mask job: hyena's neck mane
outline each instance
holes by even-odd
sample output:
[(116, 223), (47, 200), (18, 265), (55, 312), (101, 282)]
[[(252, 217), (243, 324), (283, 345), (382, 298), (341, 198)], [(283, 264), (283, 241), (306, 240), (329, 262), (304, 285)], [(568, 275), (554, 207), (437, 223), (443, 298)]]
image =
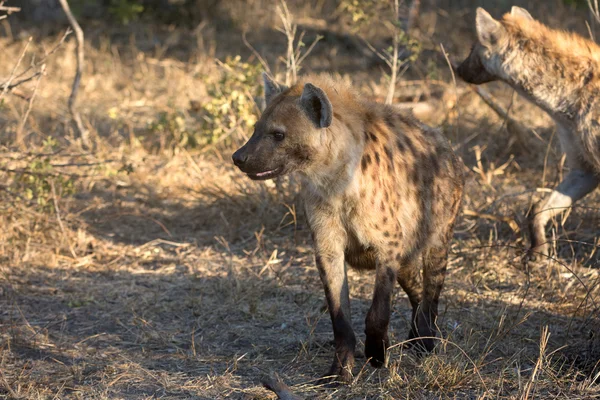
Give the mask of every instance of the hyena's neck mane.
[(349, 84), (327, 77), (308, 76), (297, 83), (291, 90), (301, 93), (301, 89), (307, 81), (322, 89), (327, 95), (332, 104), (333, 112), (333, 123), (324, 130), (320, 156), (323, 161), (316, 169), (309, 171), (305, 174), (305, 180), (313, 189), (328, 197), (342, 194), (352, 185), (355, 171), (360, 161), (364, 144), (365, 115), (367, 111), (358, 94), (353, 90)]
[(507, 74), (506, 81), (531, 100), (553, 115), (559, 114), (572, 119), (576, 110), (580, 108), (577, 103), (585, 91), (594, 91), (600, 87), (600, 47), (593, 42), (573, 33), (552, 29), (537, 21), (518, 17), (506, 14), (502, 22), (508, 33), (508, 38), (504, 52), (504, 64)]
[(592, 62), (600, 64), (600, 47), (593, 41), (585, 38), (575, 33), (551, 28), (538, 21), (507, 14), (502, 18), (502, 23), (509, 33), (510, 41), (509, 46), (519, 46), (527, 48), (538, 53), (558, 59), (563, 62)]

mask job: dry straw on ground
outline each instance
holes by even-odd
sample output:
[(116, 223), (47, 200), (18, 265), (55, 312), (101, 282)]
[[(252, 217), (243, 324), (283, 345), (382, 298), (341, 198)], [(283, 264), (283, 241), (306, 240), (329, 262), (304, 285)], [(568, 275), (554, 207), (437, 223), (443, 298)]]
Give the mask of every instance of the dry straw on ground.
[[(551, 120), (503, 86), (494, 84), (485, 88), (510, 119), (501, 117), (474, 92), (452, 78), (439, 44), (455, 59), (465, 55), (471, 40), (474, 2), (437, 1), (437, 9), (422, 1), (420, 19), (422, 52), (395, 87), (395, 103), (416, 102), (430, 104), (436, 113), (423, 114), (429, 123), (442, 125), (468, 168), (464, 212), (457, 226), (441, 308), (439, 345), (434, 354), (422, 360), (402, 349), (410, 315), (407, 299), (399, 289), (394, 302), (391, 330), (392, 347), (389, 368), (375, 371), (359, 358), (354, 385), (328, 389), (314, 385), (330, 362), (332, 335), (307, 228), (297, 203), (295, 182), (284, 180), (277, 185), (249, 182), (230, 165), (230, 152), (252, 132), (233, 129), (228, 139), (204, 151), (168, 142), (162, 135), (170, 129), (190, 130), (203, 122), (194, 105), (210, 102), (209, 86), (224, 72), (214, 60), (242, 54), (242, 60), (258, 61), (241, 39), (245, 30), (247, 40), (281, 78), (286, 67), (277, 60), (289, 46), (271, 1), (225, 2), (199, 26), (190, 28), (132, 23), (126, 26), (91, 25), (86, 34), (86, 65), (79, 95), (79, 110), (96, 143), (94, 154), (79, 147), (67, 106), (76, 62), (72, 36), (46, 56), (62, 40), (65, 24), (44, 35), (24, 23), (1, 29), (0, 82), (32, 65), (34, 75), (43, 62), (47, 70), (3, 95), (0, 110), (0, 395), (9, 398), (119, 398), (271, 399), (275, 396), (260, 383), (275, 372), (297, 397), (321, 399), (410, 398), (589, 399), (600, 396), (600, 273), (598, 251), (600, 194), (593, 193), (571, 210), (568, 220), (553, 224), (554, 258), (541, 268), (527, 269), (519, 261), (525, 245), (524, 215), (529, 204), (558, 182), (563, 171)], [(389, 87), (377, 58), (356, 57), (361, 36), (383, 49), (390, 34), (382, 24), (372, 24), (355, 33), (330, 1), (315, 1), (308, 5), (288, 1), (289, 10), (300, 22), (297, 33), (306, 30), (305, 43), (325, 35), (302, 64), (305, 70), (340, 73), (367, 95), (384, 100)], [(349, 272), (355, 330), (362, 333), (373, 286), (372, 275)], [(549, 24), (578, 30), (588, 14), (553, 0), (531, 12)], [(27, 151), (17, 150), (14, 140), (27, 113), (21, 137)], [(152, 129), (165, 116), (174, 116), (171, 128)], [(509, 121), (519, 121), (525, 132), (512, 130)], [(23, 62), (14, 74), (10, 71), (23, 53)], [(224, 21), (237, 29), (219, 29)]]

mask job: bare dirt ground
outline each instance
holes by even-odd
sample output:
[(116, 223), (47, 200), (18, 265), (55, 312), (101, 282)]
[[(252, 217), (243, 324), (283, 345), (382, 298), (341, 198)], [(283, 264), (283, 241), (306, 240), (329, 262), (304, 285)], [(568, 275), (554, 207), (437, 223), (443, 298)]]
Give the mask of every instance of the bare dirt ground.
[[(328, 368), (333, 351), (331, 327), (305, 221), (296, 197), (297, 185), (293, 179), (276, 184), (251, 182), (231, 166), (230, 153), (252, 132), (236, 130), (229, 139), (215, 145), (193, 147), (169, 142), (202, 124), (193, 104), (209, 102), (215, 95), (208, 89), (223, 70), (214, 60), (242, 54), (241, 59), (258, 62), (243, 42), (241, 31), (277, 73), (284, 69), (276, 59), (286, 51), (285, 37), (274, 28), (281, 24), (268, 1), (230, 2), (202, 24), (190, 28), (135, 22), (125, 26), (94, 21), (85, 22), (87, 60), (80, 102), (84, 122), (91, 132), (95, 151), (85, 151), (74, 137), (66, 109), (75, 60), (70, 38), (49, 60), (28, 120), (21, 126), (35, 82), (24, 84), (0, 103), (0, 397), (36, 399), (66, 398), (99, 399), (197, 398), (274, 399), (275, 395), (262, 387), (261, 379), (275, 372), (301, 397), (320, 399), (557, 398), (600, 399), (600, 258), (598, 254), (600, 193), (596, 191), (571, 210), (568, 219), (553, 223), (554, 257), (539, 267), (525, 269), (519, 258), (526, 245), (525, 215), (532, 202), (555, 186), (564, 172), (552, 121), (500, 83), (486, 87), (511, 116), (529, 129), (519, 137), (464, 83), (454, 84), (438, 43), (457, 59), (466, 54), (472, 42), (475, 1), (438, 1), (438, 9), (423, 5), (422, 52), (397, 85), (397, 99), (426, 101), (435, 112), (423, 114), (425, 121), (442, 126), (466, 165), (467, 186), (463, 212), (455, 233), (439, 318), (440, 344), (433, 355), (420, 360), (399, 346), (392, 347), (388, 369), (375, 370), (359, 357), (353, 385), (328, 389), (314, 382)], [(340, 73), (371, 97), (384, 98), (387, 86), (380, 64), (358, 56), (346, 19), (327, 20), (323, 15), (336, 15), (330, 1), (315, 1), (305, 5), (289, 4), (309, 42), (324, 27), (328, 34), (305, 60), (306, 71)], [(0, 77), (9, 75), (30, 34), (34, 36), (25, 61), (49, 48), (61, 37), (64, 26), (39, 29), (22, 21), (5, 24), (1, 38)], [(551, 25), (586, 32), (587, 11), (551, 1), (542, 6), (520, 1), (537, 17)], [(373, 276), (350, 271), (354, 329), (361, 338), (373, 288)], [(406, 337), (410, 310), (406, 296), (399, 288), (393, 306), (391, 341), (399, 345)], [(362, 33), (376, 44), (385, 43), (385, 32), (371, 26)], [(498, 16), (511, 6), (503, 2), (490, 10)], [(17, 134), (24, 136), (25, 149), (14, 144)]]

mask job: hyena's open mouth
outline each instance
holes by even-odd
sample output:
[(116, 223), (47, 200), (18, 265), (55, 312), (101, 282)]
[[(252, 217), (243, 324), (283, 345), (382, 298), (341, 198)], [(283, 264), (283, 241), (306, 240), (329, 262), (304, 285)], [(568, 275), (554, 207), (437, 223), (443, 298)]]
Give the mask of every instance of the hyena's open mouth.
[(283, 172), (283, 167), (279, 167), (272, 170), (269, 170), (257, 173), (246, 173), (249, 178), (253, 180), (266, 180), (274, 178), (281, 174), (282, 170)]

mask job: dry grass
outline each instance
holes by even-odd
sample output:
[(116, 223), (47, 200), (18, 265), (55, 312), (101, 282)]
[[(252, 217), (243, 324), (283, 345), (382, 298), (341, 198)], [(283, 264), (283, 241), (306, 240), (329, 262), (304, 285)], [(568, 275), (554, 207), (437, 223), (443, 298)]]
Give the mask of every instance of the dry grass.
[[(309, 234), (295, 197), (295, 184), (286, 181), (281, 185), (248, 182), (229, 163), (231, 149), (245, 137), (238, 131), (232, 144), (205, 151), (163, 146), (147, 127), (162, 111), (194, 117), (190, 101), (207, 102), (207, 84), (218, 77), (219, 69), (211, 57), (250, 53), (235, 30), (223, 31), (212, 20), (193, 31), (182, 28), (152, 30), (141, 23), (115, 28), (101, 25), (87, 32), (87, 66), (80, 94), (80, 111), (96, 148), (93, 155), (80, 149), (68, 121), (67, 102), (75, 64), (71, 39), (49, 59), (22, 137), (30, 154), (12, 148), (35, 81), (21, 87), (0, 105), (1, 176), (0, 197), (0, 396), (34, 399), (67, 398), (225, 398), (258, 399), (275, 398), (259, 382), (274, 370), (300, 396), (319, 399), (412, 398), (588, 399), (600, 396), (600, 258), (598, 254), (600, 194), (596, 192), (574, 207), (567, 220), (554, 223), (555, 257), (542, 267), (526, 270), (518, 258), (524, 246), (524, 215), (532, 200), (544, 194), (531, 188), (552, 188), (563, 174), (550, 120), (501, 85), (489, 85), (490, 92), (509, 110), (511, 116), (534, 130), (526, 137), (515, 137), (479, 97), (461, 85), (454, 91), (444, 57), (437, 51), (441, 40), (449, 53), (457, 57), (468, 50), (474, 6), (468, 2), (439, 1), (440, 11), (422, 8), (432, 34), (422, 39), (425, 51), (396, 88), (399, 101), (414, 98), (431, 102), (439, 112), (427, 120), (443, 126), (469, 169), (464, 212), (455, 234), (439, 322), (442, 337), (434, 355), (421, 360), (395, 345), (388, 369), (374, 370), (359, 357), (354, 385), (331, 389), (314, 386), (314, 379), (326, 370), (333, 352), (330, 320), (323, 308), (323, 293), (313, 258)], [(383, 98), (388, 89), (377, 67), (369, 69), (332, 34), (319, 43), (304, 63), (307, 70), (340, 72), (373, 97)], [(249, 28), (248, 39), (282, 77), (275, 58), (285, 53), (287, 39), (276, 31), (277, 17), (260, 10), (270, 2), (252, 1), (228, 9), (228, 19)], [(74, 194), (56, 177), (48, 177), (47, 206), (40, 207), (9, 192), (20, 171), (48, 157), (57, 175), (73, 174)], [(373, 286), (373, 276), (349, 272), (355, 330), (362, 333)], [(406, 296), (399, 290), (393, 305), (391, 340), (399, 345), (406, 337), (410, 312)], [(15, 39), (0, 38), (0, 76), (8, 76), (27, 39), (14, 31)], [(586, 15), (553, 3), (535, 13), (539, 18), (570, 27)], [(62, 36), (57, 29), (55, 36), (33, 38), (31, 50), (40, 55)], [(304, 6), (289, 9), (303, 18), (319, 18), (319, 8)], [(386, 34), (372, 27), (365, 33), (374, 44)], [(343, 19), (331, 25), (332, 32), (346, 30)], [(50, 135), (58, 142), (53, 146), (41, 144)], [(308, 31), (307, 42), (319, 32)]]

